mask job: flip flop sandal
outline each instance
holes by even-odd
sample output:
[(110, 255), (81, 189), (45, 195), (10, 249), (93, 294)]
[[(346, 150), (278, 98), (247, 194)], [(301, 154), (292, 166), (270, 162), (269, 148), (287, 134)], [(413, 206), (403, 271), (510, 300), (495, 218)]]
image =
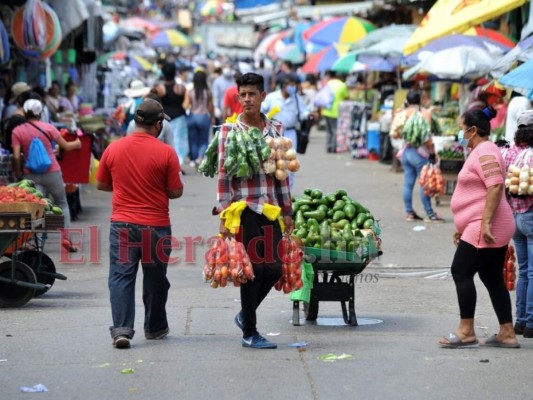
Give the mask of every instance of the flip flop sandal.
[(479, 342), (477, 338), (473, 341), (465, 342), (460, 339), (455, 333), (451, 333), (444, 339), (448, 340), (448, 343), (439, 343), (440, 348), (449, 348), (453, 349), (458, 348), (466, 348), (477, 347), (477, 346)]
[(485, 342), (480, 344), (480, 346), (487, 347), (508, 348), (519, 348), (521, 347), (519, 343), (510, 344), (501, 342), (497, 340), (497, 335), (494, 335), (486, 340)]

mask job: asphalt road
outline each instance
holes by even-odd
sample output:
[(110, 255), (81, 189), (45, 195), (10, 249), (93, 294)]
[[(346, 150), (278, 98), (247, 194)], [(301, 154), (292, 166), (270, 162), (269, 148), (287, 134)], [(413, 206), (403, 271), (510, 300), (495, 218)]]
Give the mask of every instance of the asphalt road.
[[(113, 349), (108, 331), (111, 321), (107, 285), (108, 259), (108, 224), (111, 196), (88, 186), (82, 190), (83, 212), (72, 227), (81, 229), (82, 251), (61, 264), (57, 237), (51, 237), (45, 250), (56, 262), (57, 270), (68, 277), (68, 281), (57, 281), (49, 292), (20, 308), (0, 310), (0, 399), (195, 399), (425, 399), (473, 399), (530, 398), (533, 339), (520, 339), (523, 348), (518, 350), (481, 348), (454, 350), (440, 349), (436, 344), (439, 337), (455, 329), (459, 318), (454, 283), (447, 273), (453, 256), (451, 213), (445, 198), (438, 211), (448, 221), (443, 224), (406, 223), (401, 196), (403, 176), (378, 162), (351, 159), (349, 154), (326, 154), (324, 132), (314, 132), (308, 153), (300, 157), (302, 168), (297, 174), (294, 193), (299, 194), (306, 188), (319, 188), (327, 192), (342, 188), (369, 208), (380, 221), (384, 254), (366, 268), (355, 289), (358, 328), (342, 324), (340, 303), (320, 302), (319, 321), (298, 326), (292, 325), (292, 304), (286, 295), (272, 291), (258, 311), (259, 331), (279, 344), (278, 350), (254, 350), (241, 348), (239, 331), (232, 320), (239, 307), (237, 289), (230, 287), (214, 290), (202, 281), (202, 258), (206, 248), (205, 240), (217, 233), (218, 221), (209, 214), (214, 203), (216, 181), (187, 171), (184, 197), (171, 202), (173, 233), (184, 245), (174, 253), (181, 260), (169, 268), (170, 289), (168, 309), (171, 334), (163, 341), (146, 341), (142, 333), (142, 301), (138, 284), (136, 334), (130, 350)], [(481, 339), (497, 332), (497, 321), (486, 292), (478, 280), (477, 334)], [(21, 393), (20, 387), (40, 384), (47, 386), (49, 393)], [(308, 346), (298, 349), (287, 345), (306, 341)], [(328, 353), (338, 357), (336, 361), (323, 360)], [(415, 196), (415, 210), (422, 211), (419, 199)], [(185, 246), (186, 238), (198, 245)]]

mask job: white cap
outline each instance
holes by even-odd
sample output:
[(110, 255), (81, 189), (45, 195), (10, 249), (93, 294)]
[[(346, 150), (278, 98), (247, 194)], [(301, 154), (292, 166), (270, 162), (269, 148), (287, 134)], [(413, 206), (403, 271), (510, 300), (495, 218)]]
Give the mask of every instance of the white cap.
[(42, 104), (39, 100), (35, 99), (29, 99), (24, 103), (23, 108), (24, 112), (26, 113), (30, 111), (36, 116), (41, 115), (43, 109), (43, 105)]
[(127, 96), (132, 98), (141, 97), (146, 95), (150, 92), (150, 88), (146, 86), (145, 85), (141, 80), (133, 80), (130, 84), (130, 88), (125, 90), (124, 93)]

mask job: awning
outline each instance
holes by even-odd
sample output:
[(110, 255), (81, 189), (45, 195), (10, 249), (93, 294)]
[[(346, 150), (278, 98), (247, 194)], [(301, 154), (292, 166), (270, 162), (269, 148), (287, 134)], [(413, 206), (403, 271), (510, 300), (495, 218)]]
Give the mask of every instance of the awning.
[[(364, 13), (371, 10), (375, 5), (373, 1), (365, 1), (361, 2), (329, 5), (311, 6), (298, 6), (294, 7), (299, 18), (312, 18), (318, 16), (341, 15)], [(278, 4), (270, 6), (252, 8), (240, 10), (236, 10), (236, 13), (239, 17), (241, 22), (247, 23), (252, 22), (255, 24), (261, 24), (273, 20), (281, 19), (289, 17), (290, 11), (290, 6), (282, 7)]]

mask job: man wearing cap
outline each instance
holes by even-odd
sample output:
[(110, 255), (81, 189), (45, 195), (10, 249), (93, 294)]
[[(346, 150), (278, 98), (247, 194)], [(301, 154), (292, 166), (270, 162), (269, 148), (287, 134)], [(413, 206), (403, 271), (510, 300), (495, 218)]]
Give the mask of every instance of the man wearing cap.
[(31, 90), (30, 86), (25, 82), (17, 82), (11, 86), (11, 98), (8, 105), (4, 109), (2, 115), (2, 120), (6, 120), (16, 113), (18, 106), (16, 101), (18, 97), (22, 94)]
[(104, 151), (97, 174), (97, 189), (113, 192), (110, 232), (110, 270), (108, 282), (110, 296), (113, 324), (110, 328), (113, 344), (117, 348), (130, 348), (130, 340), (134, 337), (135, 297), (135, 284), (139, 261), (143, 269), (143, 300), (145, 308), (144, 331), (146, 339), (163, 339), (169, 331), (165, 307), (170, 284), (166, 276), (168, 261), (171, 250), (171, 229), (169, 215), (169, 199), (181, 198), (183, 191), (183, 185), (179, 177), (180, 167), (178, 157), (173, 148), (157, 140), (163, 126), (163, 120), (169, 119), (160, 103), (152, 99), (145, 99), (137, 108), (134, 119), (136, 126), (135, 133), (114, 142)]

